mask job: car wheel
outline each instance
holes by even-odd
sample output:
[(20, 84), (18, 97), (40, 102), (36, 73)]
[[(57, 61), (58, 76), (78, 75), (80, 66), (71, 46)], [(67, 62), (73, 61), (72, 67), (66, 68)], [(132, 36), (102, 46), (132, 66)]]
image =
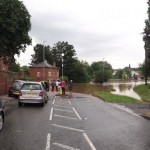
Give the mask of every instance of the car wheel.
[(19, 107), (23, 105), (22, 104), (21, 102), (18, 102), (18, 105)]
[(45, 102), (46, 104), (48, 101), (48, 97), (47, 95)]
[(44, 103), (46, 102), (42, 102), (41, 105), (43, 107), (44, 107)]
[(4, 119), (2, 113), (0, 113), (0, 131), (1, 131), (3, 127)]

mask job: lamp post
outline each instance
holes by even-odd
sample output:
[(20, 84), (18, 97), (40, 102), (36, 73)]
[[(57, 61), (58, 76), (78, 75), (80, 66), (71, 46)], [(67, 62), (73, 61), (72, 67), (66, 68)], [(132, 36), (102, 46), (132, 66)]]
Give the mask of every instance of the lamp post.
[(43, 41), (43, 82), (45, 79), (45, 66), (44, 62), (45, 58), (45, 54), (44, 43), (47, 41)]
[(63, 61), (64, 53), (62, 53), (62, 81), (63, 79)]

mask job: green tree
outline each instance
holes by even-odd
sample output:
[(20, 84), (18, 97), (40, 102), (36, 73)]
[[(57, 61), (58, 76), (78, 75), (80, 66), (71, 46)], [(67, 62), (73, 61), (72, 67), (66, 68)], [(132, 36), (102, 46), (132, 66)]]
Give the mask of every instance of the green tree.
[(145, 83), (147, 86), (148, 71), (150, 64), (150, 0), (148, 0), (147, 5), (148, 3), (148, 11), (147, 9), (148, 18), (149, 19), (145, 20), (145, 26), (143, 34), (143, 38), (145, 51), (145, 74), (144, 72), (145, 76)]
[(25, 50), (26, 46), (31, 44), (31, 39), (28, 34), (31, 28), (30, 15), (28, 11), (22, 2), (18, 0), (0, 0), (0, 57), (2, 57), (4, 61), (4, 63), (12, 63), (10, 62), (14, 61), (14, 55), (16, 54), (19, 56), (21, 52), (25, 52)]
[(112, 76), (112, 70), (113, 72), (112, 67), (107, 61), (99, 61), (97, 62), (93, 62), (91, 65), (92, 70), (93, 74), (94, 81), (97, 82), (104, 83), (102, 82), (107, 82), (109, 78), (110, 79)]
[(25, 75), (29, 76), (29, 69), (30, 71), (29, 66), (23, 66), (19, 69), (21, 69), (25, 71)]
[(90, 81), (90, 76), (88, 74), (87, 69), (84, 62), (82, 60), (81, 62), (78, 60), (77, 59), (74, 65), (74, 70), (72, 70), (71, 75), (69, 79), (72, 79), (74, 81), (72, 82), (80, 83), (85, 82), (83, 83), (88, 82)]
[(46, 60), (49, 64), (53, 65), (53, 60), (50, 46), (45, 46), (41, 44), (38, 44), (35, 46), (34, 47), (33, 51), (34, 49), (34, 54), (30, 56), (32, 56), (31, 61), (31, 65), (43, 62), (43, 52), (44, 54), (44, 60)]
[[(60, 74), (62, 74), (62, 62), (63, 64), (63, 73), (65, 77), (66, 75), (69, 79), (72, 75), (72, 71), (74, 70), (74, 65), (76, 61), (75, 55), (76, 57), (76, 52), (73, 45), (71, 45), (67, 42), (62, 41), (61, 43), (60, 41), (58, 42), (53, 46), (51, 51), (52, 55), (53, 62), (55, 62), (57, 67), (61, 68), (60, 69)], [(63, 57), (62, 55), (63, 53)]]
[(11, 62), (11, 64), (9, 66), (8, 70), (14, 72), (20, 72), (20, 64), (18, 63), (15, 62), (17, 61), (15, 61)]

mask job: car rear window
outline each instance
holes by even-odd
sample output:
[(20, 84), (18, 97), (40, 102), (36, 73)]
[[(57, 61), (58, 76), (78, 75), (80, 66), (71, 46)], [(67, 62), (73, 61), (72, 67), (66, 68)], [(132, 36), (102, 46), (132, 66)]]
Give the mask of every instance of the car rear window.
[(26, 83), (25, 85), (24, 83), (21, 89), (22, 90), (41, 90), (41, 85), (40, 84)]

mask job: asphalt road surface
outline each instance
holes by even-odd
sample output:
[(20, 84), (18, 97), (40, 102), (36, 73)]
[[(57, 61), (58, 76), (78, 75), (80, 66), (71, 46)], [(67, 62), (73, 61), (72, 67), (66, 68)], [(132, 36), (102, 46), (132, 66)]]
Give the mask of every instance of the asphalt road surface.
[(43, 108), (39, 105), (25, 105), (21, 107), (16, 107), (7, 113), (6, 114), (5, 126), (0, 134), (0, 150), (66, 150), (130, 150), (150, 150), (150, 121), (147, 120), (141, 117), (122, 110), (100, 100), (96, 98), (90, 97), (81, 97), (77, 96), (72, 98), (66, 97), (61, 97), (57, 96), (50, 99), (47, 104)]

